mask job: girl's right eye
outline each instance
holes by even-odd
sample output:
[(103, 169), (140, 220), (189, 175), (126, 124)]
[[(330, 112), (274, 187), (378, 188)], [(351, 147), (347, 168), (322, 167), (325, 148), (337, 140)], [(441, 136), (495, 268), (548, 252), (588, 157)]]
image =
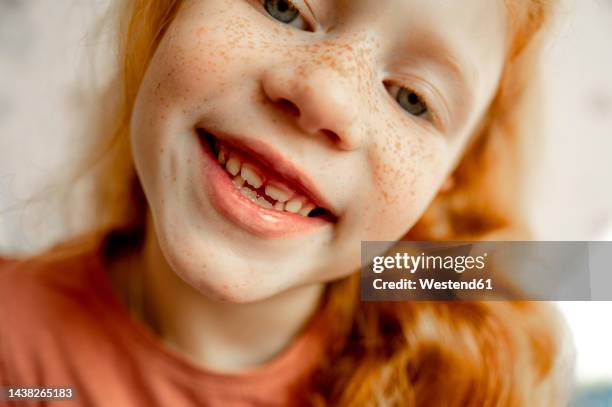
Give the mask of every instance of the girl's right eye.
[(307, 30), (308, 25), (298, 9), (294, 6), (292, 2), (288, 0), (264, 0), (263, 5), (267, 13), (273, 18), (284, 24), (290, 25), (302, 30)]

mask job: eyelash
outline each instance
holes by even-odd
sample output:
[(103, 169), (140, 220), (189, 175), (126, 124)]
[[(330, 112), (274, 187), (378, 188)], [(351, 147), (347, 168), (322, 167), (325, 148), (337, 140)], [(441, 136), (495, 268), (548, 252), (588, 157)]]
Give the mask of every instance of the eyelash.
[[(430, 104), (427, 99), (422, 93), (411, 88), (404, 86), (386, 82), (384, 83), (388, 93), (392, 96), (399, 107), (401, 109), (407, 114), (413, 117), (428, 121), (435, 125), (438, 124), (437, 116), (434, 111), (430, 108)], [(410, 104), (415, 104), (419, 103), (423, 105), (423, 112), (418, 114), (413, 113), (401, 105), (399, 98), (400, 92), (404, 90), (409, 92), (407, 98), (413, 97), (417, 98), (416, 103), (409, 99)], [(278, 1), (282, 1), (282, 3), (293, 9), (297, 12), (297, 18), (302, 18), (302, 25), (293, 27), (306, 31), (313, 31), (310, 24), (299, 9), (291, 0), (271, 0), (278, 7)], [(296, 19), (285, 22), (273, 16), (268, 8), (268, 0), (260, 0), (260, 4), (269, 17), (282, 24), (289, 25)]]
[(281, 23), (286, 25), (290, 25), (297, 29), (305, 31), (314, 31), (312, 28), (312, 24), (305, 18), (303, 13), (300, 10), (292, 1), (288, 0), (272, 0), (270, 1), (278, 6), (279, 1), (286, 5), (291, 9), (295, 9), (297, 14), (296, 18), (300, 18), (302, 21), (299, 26), (292, 24), (295, 20), (288, 21), (284, 21), (272, 15), (268, 7), (268, 0), (260, 0), (260, 3), (266, 13), (273, 19)]
[[(393, 97), (394, 101), (404, 113), (417, 118), (428, 121), (434, 124), (438, 124), (437, 116), (428, 99), (428, 97), (425, 97), (422, 92), (414, 89), (414, 88), (390, 82), (384, 82), (387, 92)], [(413, 95), (418, 99), (415, 101), (423, 105), (423, 112), (418, 114), (413, 113), (403, 107), (398, 99), (402, 90), (406, 90), (409, 96)], [(411, 100), (410, 103), (414, 103)]]

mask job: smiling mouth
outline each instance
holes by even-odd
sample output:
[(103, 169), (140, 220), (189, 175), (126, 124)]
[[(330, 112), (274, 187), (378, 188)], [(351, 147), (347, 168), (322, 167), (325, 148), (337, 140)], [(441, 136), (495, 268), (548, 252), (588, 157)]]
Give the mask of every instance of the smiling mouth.
[(227, 141), (221, 140), (205, 130), (198, 127), (198, 135), (205, 141), (217, 163), (226, 173), (235, 188), (242, 196), (262, 209), (276, 212), (280, 216), (299, 216), (305, 218), (315, 218), (329, 222), (335, 222), (338, 218), (329, 210), (316, 204), (317, 200), (312, 192), (308, 190), (303, 186), (289, 179), (275, 169), (236, 144)]

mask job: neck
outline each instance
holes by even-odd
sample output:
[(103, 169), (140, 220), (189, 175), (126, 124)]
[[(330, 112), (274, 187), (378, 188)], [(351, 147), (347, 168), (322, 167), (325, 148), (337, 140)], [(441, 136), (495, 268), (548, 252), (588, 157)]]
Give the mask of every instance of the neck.
[(300, 287), (261, 301), (244, 304), (224, 303), (212, 300), (183, 281), (169, 266), (161, 253), (150, 216), (147, 220), (147, 231), (143, 249), (118, 267), (125, 269), (111, 274), (129, 273), (136, 277), (120, 284), (139, 284), (139, 290), (129, 287), (118, 287), (121, 292), (139, 292), (141, 313), (139, 317), (171, 347), (197, 363), (213, 370), (225, 372), (239, 371), (265, 363), (286, 348), (317, 308), (323, 289), (323, 284)]

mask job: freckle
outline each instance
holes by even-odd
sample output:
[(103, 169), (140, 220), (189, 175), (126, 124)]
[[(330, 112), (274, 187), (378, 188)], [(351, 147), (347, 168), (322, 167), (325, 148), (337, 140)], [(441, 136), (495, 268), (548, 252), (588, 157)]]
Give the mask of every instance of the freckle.
[(382, 192), (384, 199), (387, 203), (389, 202), (389, 198), (388, 194), (384, 189)]
[(200, 27), (195, 30), (196, 34), (196, 35), (201, 36), (205, 34), (209, 31), (208, 28), (201, 26), (203, 27)]

